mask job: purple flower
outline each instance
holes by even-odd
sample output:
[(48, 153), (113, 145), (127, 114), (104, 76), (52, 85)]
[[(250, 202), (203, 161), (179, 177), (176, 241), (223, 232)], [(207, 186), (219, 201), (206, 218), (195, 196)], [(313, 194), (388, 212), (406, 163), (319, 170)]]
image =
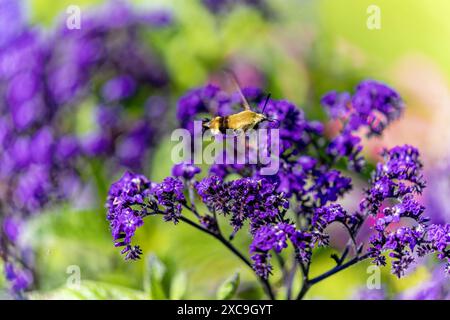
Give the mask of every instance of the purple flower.
[(23, 10), (21, 10), (22, 5), (20, 2), (13, 0), (0, 0), (0, 31), (1, 29), (0, 38), (0, 48), (7, 44), (11, 41), (18, 36), (23, 29), (24, 25), (24, 17)]
[(393, 121), (399, 118), (403, 110), (404, 106), (399, 94), (394, 90), (383, 83), (372, 80), (366, 80), (359, 83), (356, 88), (355, 93), (351, 96), (348, 92), (340, 93), (333, 91), (327, 94), (321, 99), (321, 103), (327, 108), (331, 117), (337, 119), (341, 119), (345, 121), (344, 131), (353, 132), (357, 130), (361, 127), (368, 127), (368, 135), (378, 135)]
[[(355, 94), (352, 97), (352, 104), (358, 115), (355, 115), (362, 124), (368, 126), (369, 130), (369, 135), (374, 134), (379, 136), (389, 123), (399, 118), (403, 111), (404, 105), (398, 93), (387, 85), (373, 80), (365, 80), (358, 84)], [(352, 119), (348, 122), (352, 123)]]
[(427, 177), (427, 187), (424, 192), (424, 198), (428, 213), (433, 223), (444, 223), (450, 221), (450, 207), (448, 204), (448, 194), (450, 194), (450, 159), (445, 159), (442, 164), (438, 164), (429, 169), (426, 175)]
[[(170, 176), (158, 184), (147, 182), (144, 188), (133, 186), (135, 175), (125, 176), (111, 187), (108, 199), (109, 219), (118, 245), (124, 246), (123, 253), (130, 259), (135, 259), (142, 251), (131, 243), (134, 233), (147, 215), (162, 214), (165, 221), (185, 222), (219, 240), (236, 253), (231, 241), (237, 232), (248, 225), (251, 238), (250, 252), (252, 268), (260, 278), (267, 279), (272, 272), (271, 255), (280, 253), (291, 245), (294, 253), (293, 263), (298, 263), (305, 274), (305, 288), (368, 257), (377, 265), (387, 265), (386, 254), (392, 259), (392, 273), (400, 277), (421, 257), (433, 253), (446, 262), (449, 271), (449, 225), (430, 225), (423, 206), (418, 198), (425, 186), (418, 149), (408, 145), (400, 146), (382, 152), (384, 158), (376, 167), (363, 194), (358, 211), (350, 214), (337, 201), (352, 189), (352, 179), (339, 170), (346, 161), (349, 168), (360, 173), (364, 163), (360, 136), (356, 136), (356, 130), (366, 128), (369, 136), (381, 133), (388, 124), (400, 115), (403, 105), (397, 93), (385, 85), (372, 81), (365, 81), (358, 86), (354, 95), (331, 93), (323, 98), (322, 103), (328, 106), (331, 117), (343, 120), (342, 132), (330, 141), (324, 137), (322, 124), (306, 120), (303, 111), (290, 102), (282, 100), (269, 100), (265, 111), (270, 119), (276, 120), (277, 126), (267, 125), (268, 130), (280, 130), (280, 151), (270, 156), (278, 157), (280, 165), (278, 173), (270, 176), (263, 176), (263, 164), (216, 163), (210, 168), (209, 175), (199, 181), (192, 181), (201, 170), (188, 162), (175, 165)], [(213, 85), (192, 89), (179, 100), (177, 117), (182, 127), (192, 130), (194, 121), (203, 113), (223, 116), (234, 111), (242, 102), (236, 93), (229, 95)], [(337, 265), (321, 276), (309, 277), (307, 273), (311, 265), (315, 247), (329, 245), (329, 236), (325, 230), (335, 221), (345, 226), (351, 241), (340, 255), (331, 255)], [(375, 220), (367, 247), (367, 252), (363, 253), (365, 243), (359, 242), (358, 231), (369, 216)], [(227, 241), (218, 225), (217, 215), (222, 215), (234, 230)], [(251, 103), (262, 107), (262, 91), (246, 89), (243, 94), (252, 99)], [(183, 208), (192, 212), (199, 224), (182, 215)], [(192, 190), (195, 189), (203, 205), (197, 210)], [(191, 200), (188, 204), (183, 194), (188, 191)], [(25, 151), (22, 162), (30, 161)], [(250, 264), (241, 254), (237, 254), (245, 263)], [(403, 224), (402, 218), (409, 220), (409, 224)], [(349, 250), (354, 246), (354, 256)], [(205, 213), (201, 211), (205, 207), (209, 210)]]
[(311, 257), (313, 242), (313, 238), (311, 234), (297, 230), (293, 224), (282, 222), (275, 224), (270, 224), (264, 225), (255, 231), (253, 241), (250, 246), (250, 253), (252, 254), (253, 266), (256, 273), (264, 278), (267, 278), (272, 268), (270, 264), (270, 251), (272, 250), (279, 253), (288, 246), (288, 239), (293, 244), (297, 259), (300, 263), (309, 262)]
[(420, 194), (425, 186), (422, 173), (421, 174), (422, 165), (419, 159), (418, 149), (407, 145), (395, 147), (390, 150), (383, 150), (384, 162), (377, 164), (376, 170), (370, 182), (371, 186), (366, 192), (366, 197), (361, 203), (360, 207), (363, 212), (366, 211), (371, 214), (377, 214), (384, 200), (391, 198), (400, 198), (410, 194)]
[[(155, 124), (160, 122), (162, 115), (156, 116), (148, 111), (148, 106), (155, 108), (154, 103), (144, 104), (150, 97), (144, 94), (164, 87), (168, 81), (168, 75), (163, 62), (153, 49), (150, 43), (142, 41), (144, 25), (146, 30), (151, 26), (160, 27), (168, 23), (168, 16), (161, 13), (138, 12), (123, 2), (119, 2), (87, 12), (83, 17), (83, 28), (74, 33), (66, 28), (65, 21), (58, 27), (45, 33), (28, 23), (20, 1), (0, 0), (0, 101), (0, 196), (1, 216), (0, 249), (2, 259), (15, 266), (8, 271), (8, 278), (16, 289), (21, 290), (31, 287), (27, 284), (32, 279), (25, 274), (31, 270), (33, 264), (24, 262), (23, 252), (29, 250), (17, 241), (18, 221), (25, 224), (29, 217), (58, 202), (71, 200), (81, 181), (79, 173), (86, 158), (97, 158), (110, 159), (105, 167), (115, 169), (119, 165), (142, 171), (145, 154), (154, 144), (160, 132)], [(156, 203), (148, 197), (150, 183), (139, 177), (145, 187), (132, 194), (128, 192), (118, 194), (113, 198), (120, 202), (111, 203), (109, 215), (115, 242), (129, 245), (136, 229), (141, 225), (144, 212), (132, 208), (131, 202), (146, 199), (140, 205), (148, 205)], [(80, 138), (74, 133), (75, 119), (82, 101), (93, 101), (98, 104), (96, 128), (86, 134), (86, 138)], [(139, 255), (139, 249), (131, 246), (126, 253), (127, 257), (133, 258)], [(115, 190), (134, 185), (132, 181), (123, 181)], [(132, 98), (136, 106), (131, 113), (129, 104)]]
[(317, 174), (314, 184), (310, 189), (313, 194), (315, 199), (319, 201), (320, 205), (324, 205), (329, 202), (333, 202), (352, 188), (351, 183), (351, 178), (343, 177), (339, 171), (335, 170), (331, 170), (322, 174)]
[(171, 177), (166, 177), (162, 183), (156, 185), (152, 190), (158, 202), (158, 204), (164, 207), (164, 221), (173, 221), (174, 224), (178, 223), (178, 220), (181, 215), (182, 208), (182, 204), (186, 201), (183, 192), (184, 187), (182, 182), (178, 179)]
[(136, 88), (136, 84), (135, 80), (131, 77), (127, 75), (123, 75), (112, 79), (105, 83), (102, 89), (102, 95), (105, 100), (109, 102), (124, 99), (130, 97), (135, 92)]
[(275, 120), (279, 123), (280, 147), (280, 153), (282, 153), (293, 147), (294, 147), (298, 150), (302, 150), (310, 144), (313, 135), (321, 135), (323, 130), (322, 126), (323, 125), (307, 121), (302, 111), (293, 104), (287, 101), (283, 100), (278, 101), (274, 100), (270, 100), (266, 107), (266, 113), (268, 117)]
[(325, 229), (334, 222), (339, 222), (346, 226), (347, 229), (351, 231), (362, 222), (361, 218), (358, 214), (350, 215), (345, 211), (341, 205), (337, 204), (330, 204), (332, 205), (321, 207), (316, 209), (312, 218), (312, 228), (314, 237), (320, 246), (328, 245), (329, 241), (329, 236), (325, 233)]
[(227, 198), (228, 196), (226, 188), (222, 179), (216, 175), (212, 175), (203, 179), (200, 181), (195, 183), (195, 187), (204, 204), (207, 206), (210, 211), (220, 213), (228, 213), (226, 208), (228, 199)]
[(183, 162), (173, 166), (172, 171), (172, 175), (175, 177), (181, 177), (186, 180), (192, 180), (194, 176), (200, 173), (201, 169), (198, 167), (188, 162)]
[(155, 130), (146, 120), (135, 122), (133, 127), (120, 139), (116, 140), (116, 149), (115, 154), (120, 164), (125, 167), (140, 171), (144, 168), (147, 151), (153, 146)]
[(193, 130), (193, 122), (198, 114), (206, 113), (210, 113), (210, 108), (215, 106), (217, 108), (218, 103), (214, 101), (220, 93), (220, 89), (217, 87), (212, 85), (208, 85), (208, 86), (197, 88), (191, 90), (179, 99), (177, 113), (177, 117), (182, 127), (189, 130)]
[(351, 96), (348, 92), (339, 93), (335, 91), (331, 91), (325, 95), (321, 98), (321, 104), (327, 108), (326, 110), (329, 114), (332, 119), (338, 119), (347, 117), (351, 109)]
[[(382, 253), (388, 250), (389, 256), (393, 259), (392, 272), (399, 277), (403, 276), (408, 267), (415, 262), (415, 255), (423, 256), (437, 251), (438, 259), (446, 259), (448, 264), (450, 254), (447, 250), (450, 238), (449, 234), (450, 230), (450, 225), (428, 225), (429, 218), (423, 215), (425, 208), (416, 200), (414, 196), (421, 193), (425, 185), (421, 171), (422, 167), (417, 149), (406, 145), (383, 151), (384, 157), (384, 162), (377, 165), (376, 170), (371, 180), (371, 186), (366, 192), (366, 196), (360, 205), (361, 210), (371, 214), (376, 215), (386, 200), (396, 200), (397, 204), (384, 208), (381, 215), (376, 218), (375, 234), (371, 235), (369, 253), (375, 263), (379, 265), (386, 265), (386, 260)], [(403, 218), (410, 218), (417, 224), (411, 227), (400, 227), (395, 230), (389, 228), (392, 223), (398, 223)]]
[(16, 218), (12, 217), (6, 217), (3, 222), (3, 230), (5, 234), (9, 239), (11, 242), (16, 243), (18, 239), (20, 234), (20, 230), (22, 229), (22, 222)]
[(253, 263), (252, 265), (254, 270), (257, 275), (264, 279), (267, 279), (271, 273), (272, 267), (270, 263), (271, 255), (268, 253), (257, 253), (251, 256), (252, 261), (253, 259)]
[(6, 263), (5, 268), (5, 277), (9, 282), (13, 293), (18, 294), (23, 291), (29, 288), (33, 281), (33, 278), (31, 274), (28, 270), (18, 268), (18, 267), (10, 263)]
[(441, 260), (446, 260), (446, 272), (449, 276), (450, 274), (450, 224), (441, 225), (437, 225), (433, 224), (427, 228), (427, 239), (431, 244), (425, 248), (425, 252), (429, 251), (433, 251), (437, 252), (437, 257)]
[(213, 212), (217, 212), (226, 216), (231, 215), (230, 222), (234, 229), (233, 235), (242, 227), (245, 221), (250, 221), (251, 229), (255, 230), (260, 226), (274, 220), (278, 214), (283, 214), (289, 206), (289, 203), (284, 196), (276, 191), (276, 186), (265, 179), (245, 178), (225, 182), (220, 178), (216, 176), (210, 176), (196, 183), (195, 187), (202, 200), (209, 209)]
[(327, 149), (328, 154), (337, 158), (348, 158), (348, 165), (351, 170), (361, 171), (364, 165), (364, 161), (360, 154), (362, 147), (360, 143), (360, 139), (354, 135), (359, 128), (364, 127), (368, 129), (367, 136), (380, 135), (387, 126), (393, 121), (399, 118), (404, 108), (403, 103), (398, 93), (386, 85), (376, 81), (370, 80), (365, 80), (357, 85), (355, 92), (352, 97), (348, 92), (339, 93), (335, 91), (331, 91), (322, 97), (321, 103), (327, 110), (332, 119), (340, 119), (343, 123), (342, 132), (333, 138)]
[[(108, 208), (108, 212), (107, 219), (109, 220), (112, 234), (116, 246), (121, 246), (130, 247), (130, 244), (137, 228), (143, 225), (143, 218), (150, 213), (146, 209), (156, 209), (156, 204), (149, 198), (151, 187), (151, 183), (143, 176), (126, 172), (121, 179), (114, 183), (109, 190), (106, 207)], [(128, 258), (132, 258), (134, 256), (130, 255)]]
[(289, 238), (293, 244), (296, 255), (296, 260), (302, 263), (309, 263), (311, 260), (314, 239), (313, 235), (309, 232), (302, 231), (296, 230), (294, 234)]
[(287, 240), (293, 235), (295, 231), (295, 227), (293, 225), (285, 223), (279, 223), (275, 225), (266, 225), (262, 226), (256, 231), (254, 236), (253, 241), (250, 247), (250, 252), (267, 252), (273, 250), (278, 253), (279, 253), (288, 246)]
[(108, 209), (107, 219), (109, 220), (112, 234), (116, 246), (125, 246), (122, 252), (127, 259), (135, 260), (141, 252), (140, 248), (131, 244), (134, 235), (136, 230), (143, 225), (143, 219), (149, 215), (162, 214), (165, 221), (172, 221), (176, 224), (181, 216), (182, 206), (185, 202), (183, 191), (183, 183), (179, 180), (172, 177), (168, 177), (158, 184), (150, 182), (146, 177), (128, 172), (126, 172), (118, 181), (111, 185), (108, 195), (106, 206)]
[(347, 158), (349, 163), (348, 164), (349, 169), (360, 172), (364, 166), (365, 162), (363, 157), (359, 154), (362, 150), (361, 140), (359, 137), (355, 136), (350, 133), (344, 132), (333, 139), (328, 146), (326, 151), (330, 155), (337, 159), (340, 158)]

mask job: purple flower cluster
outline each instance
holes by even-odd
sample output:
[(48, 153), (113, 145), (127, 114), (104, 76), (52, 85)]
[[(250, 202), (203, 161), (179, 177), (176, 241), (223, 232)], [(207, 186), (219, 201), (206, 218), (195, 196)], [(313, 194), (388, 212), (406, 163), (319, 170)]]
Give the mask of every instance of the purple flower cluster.
[[(425, 186), (421, 171), (422, 165), (419, 159), (418, 150), (410, 146), (406, 145), (384, 151), (384, 162), (378, 164), (375, 172), (370, 182), (370, 187), (366, 192), (366, 196), (361, 203), (361, 211), (376, 216), (375, 234), (371, 238), (369, 252), (375, 263), (379, 265), (386, 265), (386, 258), (382, 252), (389, 251), (389, 256), (393, 259), (392, 268), (395, 275), (401, 277), (409, 266), (415, 261), (415, 255), (423, 256), (436, 251), (440, 259), (449, 259), (450, 255), (446, 248), (450, 243), (449, 225), (429, 225), (429, 218), (423, 215), (426, 208), (415, 199), (415, 195), (420, 194)], [(416, 224), (411, 227), (403, 226), (393, 230), (389, 227), (394, 223), (399, 223), (402, 218), (409, 218)], [(390, 200), (398, 202), (390, 207), (386, 202)], [(381, 212), (381, 217), (377, 215)]]
[[(323, 124), (307, 121), (300, 109), (286, 101), (269, 100), (265, 110), (269, 118), (277, 120), (280, 139), (280, 168), (275, 176), (260, 176), (261, 165), (243, 164), (214, 164), (209, 171), (211, 175), (196, 185), (197, 190), (209, 210), (231, 214), (230, 222), (236, 230), (240, 229), (246, 216), (251, 217), (251, 228), (255, 241), (251, 249), (257, 272), (264, 277), (271, 271), (269, 250), (262, 250), (271, 246), (272, 234), (276, 234), (283, 239), (302, 239), (294, 243), (300, 260), (307, 261), (314, 244), (328, 245), (328, 237), (324, 230), (332, 222), (341, 222), (353, 238), (356, 234), (367, 214), (376, 215), (387, 199), (400, 201), (394, 206), (383, 209), (384, 217), (377, 220), (377, 234), (372, 237), (372, 245), (369, 251), (376, 263), (385, 264), (385, 258), (381, 253), (388, 248), (394, 260), (394, 273), (400, 276), (413, 260), (409, 248), (420, 247), (422, 253), (426, 250), (419, 239), (421, 227), (428, 220), (422, 214), (425, 208), (414, 198), (425, 186), (420, 170), (422, 166), (418, 158), (418, 150), (409, 146), (397, 147), (384, 153), (385, 161), (378, 164), (358, 213), (348, 214), (336, 201), (352, 189), (351, 180), (332, 167), (342, 158), (346, 159), (350, 169), (359, 172), (365, 163), (360, 153), (362, 149), (361, 140), (355, 133), (362, 128), (367, 128), (368, 136), (381, 134), (388, 124), (399, 117), (403, 109), (403, 103), (397, 92), (381, 83), (367, 79), (358, 85), (355, 94), (331, 92), (323, 97), (322, 104), (326, 106), (332, 119), (340, 119), (344, 124), (340, 134), (331, 140), (328, 145), (323, 145)], [(288, 235), (277, 229), (274, 224), (286, 221), (261, 221), (258, 215), (252, 216), (238, 205), (247, 203), (245, 188), (250, 195), (255, 190), (250, 182), (255, 178), (262, 179), (275, 187), (273, 191), (282, 194), (287, 199), (295, 196), (297, 205), (291, 208), (297, 215), (307, 219), (309, 225), (304, 232), (297, 231)], [(211, 112), (211, 106), (220, 115), (229, 114), (231, 99), (216, 87), (208, 86), (193, 90), (181, 99), (179, 105), (179, 118), (183, 127), (189, 126), (197, 114)], [(399, 222), (401, 217), (413, 218), (421, 226), (412, 228), (403, 227), (387, 236), (386, 227), (393, 222)], [(245, 178), (223, 183), (224, 179), (231, 173), (238, 174)], [(436, 242), (427, 252), (438, 251), (441, 257), (446, 256), (445, 247), (438, 250)], [(237, 202), (227, 200), (237, 187), (244, 187), (237, 189)], [(255, 89), (256, 102), (261, 106), (261, 94)], [(287, 242), (281, 241), (276, 252)], [(260, 232), (256, 227), (262, 225)]]
[(193, 179), (195, 175), (199, 174), (201, 171), (201, 169), (192, 164), (188, 162), (183, 162), (178, 164), (177, 164), (173, 167), (172, 171), (172, 175), (175, 177), (180, 177), (186, 180), (187, 181), (189, 181)]
[(321, 100), (322, 105), (326, 107), (329, 114), (332, 119), (336, 119), (342, 121), (342, 131), (331, 142), (326, 151), (331, 155), (338, 158), (347, 158), (349, 167), (354, 170), (360, 171), (364, 164), (364, 160), (360, 154), (362, 147), (360, 143), (360, 138), (354, 134), (361, 128), (367, 128), (367, 136), (380, 135), (389, 124), (400, 117), (404, 108), (402, 100), (397, 92), (385, 84), (371, 80), (365, 80), (358, 84), (353, 95), (347, 92), (340, 93), (333, 91), (326, 94)]
[[(271, 260), (274, 254), (282, 261), (281, 253), (290, 246), (295, 254), (294, 265), (298, 264), (303, 274), (303, 288), (299, 294), (300, 299), (310, 286), (360, 261), (370, 258), (378, 265), (386, 265), (386, 251), (392, 260), (392, 272), (400, 277), (418, 257), (437, 252), (438, 259), (449, 261), (449, 225), (429, 224), (429, 220), (424, 214), (425, 209), (418, 198), (425, 186), (418, 149), (407, 145), (383, 151), (384, 160), (376, 165), (358, 210), (351, 213), (337, 202), (352, 189), (352, 179), (341, 173), (343, 158), (352, 170), (359, 175), (364, 160), (361, 156), (360, 138), (352, 134), (361, 128), (368, 128), (368, 136), (381, 133), (388, 124), (399, 116), (403, 107), (399, 94), (386, 86), (374, 81), (364, 81), (358, 85), (354, 95), (330, 93), (322, 101), (329, 109), (331, 117), (345, 120), (342, 132), (330, 141), (324, 136), (323, 124), (307, 120), (302, 111), (290, 102), (282, 100), (268, 100), (265, 110), (267, 117), (277, 121), (266, 123), (267, 130), (279, 130), (279, 153), (275, 155), (280, 163), (278, 173), (271, 175), (263, 175), (263, 164), (219, 163), (212, 165), (208, 175), (199, 181), (194, 179), (201, 170), (187, 161), (173, 166), (172, 175), (160, 184), (148, 184), (145, 204), (134, 202), (124, 207), (116, 207), (116, 184), (110, 190), (109, 209), (113, 217), (126, 216), (130, 210), (137, 210), (135, 216), (144, 217), (155, 212), (164, 215), (166, 221), (185, 222), (217, 238), (254, 270), (270, 294), (269, 276), (273, 271)], [(226, 94), (217, 87), (211, 85), (191, 90), (179, 100), (178, 119), (182, 127), (193, 130), (193, 121), (204, 114), (225, 115), (233, 113), (241, 102), (238, 94)], [(344, 226), (349, 236), (349, 243), (341, 255), (332, 254), (337, 266), (321, 276), (311, 279), (309, 273), (313, 250), (319, 246), (331, 246), (327, 229), (334, 222)], [(247, 224), (252, 241), (249, 248), (251, 259), (247, 261), (230, 242)], [(375, 221), (367, 252), (363, 242), (359, 243), (358, 233), (368, 217), (372, 217)], [(250, 102), (261, 108), (264, 101), (262, 91), (257, 89), (244, 89), (244, 94)], [(233, 229), (230, 237), (224, 238), (217, 215), (222, 215)], [(207, 208), (206, 214), (196, 209), (198, 200)], [(185, 216), (186, 211), (191, 211), (198, 223)], [(118, 181), (119, 189), (128, 190), (123, 181)], [(189, 193), (189, 203), (184, 197), (184, 193)], [(411, 226), (405, 224), (403, 220), (411, 220)]]
[[(75, 32), (63, 26), (55, 31), (51, 45), (51, 58), (48, 63), (48, 80), (52, 88), (50, 95), (58, 105), (72, 105), (80, 102), (89, 97), (94, 104), (94, 127), (81, 134), (80, 141), (84, 155), (88, 157), (100, 157), (114, 160), (112, 164), (117, 164), (136, 171), (142, 171), (148, 151), (154, 144), (161, 129), (162, 117), (167, 107), (167, 98), (161, 94), (169, 80), (167, 72), (162, 61), (154, 51), (151, 46), (143, 43), (143, 30), (157, 29), (170, 23), (170, 17), (167, 13), (142, 11), (135, 10), (123, 1), (115, 1), (93, 12), (87, 12), (83, 18), (83, 27)], [(136, 110), (135, 105), (145, 106)]]
[(142, 252), (139, 247), (131, 244), (137, 228), (143, 226), (143, 220), (146, 216), (158, 214), (164, 215), (164, 221), (172, 221), (176, 224), (181, 215), (182, 205), (186, 203), (183, 193), (183, 183), (176, 178), (168, 177), (162, 182), (158, 184), (150, 182), (146, 177), (128, 172), (126, 172), (118, 181), (111, 185), (108, 195), (106, 206), (108, 209), (107, 219), (109, 220), (112, 234), (116, 246), (123, 247), (122, 253), (125, 254), (126, 259), (136, 260)]
[[(135, 175), (127, 171), (120, 180), (116, 182), (111, 186), (107, 201), (107, 206), (109, 210), (107, 218), (110, 222), (113, 237), (116, 246), (126, 246), (122, 252), (127, 254), (126, 259), (135, 259), (135, 253), (139, 251), (139, 246), (132, 247), (130, 244), (137, 228), (143, 225), (143, 217), (148, 214), (147, 207), (156, 208), (156, 205), (149, 200), (148, 195), (150, 194), (151, 184), (144, 176), (139, 175)], [(139, 206), (138, 210), (135, 206)]]
[(178, 223), (178, 220), (181, 215), (182, 208), (182, 204), (186, 201), (183, 192), (184, 187), (182, 181), (176, 178), (170, 177), (166, 177), (162, 183), (156, 185), (153, 190), (153, 193), (159, 205), (163, 206), (164, 220), (167, 221), (173, 221), (174, 224)]
[[(72, 133), (64, 131), (57, 123), (62, 121), (61, 115), (58, 111), (59, 107), (49, 97), (51, 89), (47, 84), (47, 63), (51, 55), (47, 40), (38, 30), (30, 27), (23, 18), (21, 3), (16, 1), (2, 0), (0, 4), (0, 24), (5, 23), (0, 29), (0, 178), (1, 189), (0, 194), (0, 205), (2, 209), (0, 217), (0, 250), (2, 258), (9, 264), (5, 271), (13, 292), (24, 289), (31, 284), (31, 277), (26, 276), (32, 266), (22, 253), (29, 250), (19, 243), (20, 228), (12, 228), (11, 221), (23, 222), (27, 217), (40, 211), (52, 201), (69, 198), (78, 186), (78, 178), (73, 166), (79, 151), (79, 145)], [(9, 15), (17, 14), (15, 22), (8, 23)]]
[(349, 229), (350, 234), (353, 234), (355, 229), (361, 224), (362, 218), (359, 214), (356, 213), (352, 215), (348, 214), (342, 206), (338, 204), (331, 204), (331, 205), (318, 208), (315, 211), (312, 219), (313, 233), (314, 237), (319, 245), (320, 246), (329, 245), (329, 236), (325, 233), (325, 229), (334, 222), (339, 222)]
[(344, 131), (354, 132), (360, 128), (365, 127), (368, 131), (368, 135), (380, 135), (389, 123), (399, 118), (404, 108), (403, 102), (397, 92), (385, 84), (371, 80), (365, 80), (358, 84), (353, 95), (347, 92), (339, 93), (335, 91), (330, 92), (323, 97), (321, 103), (328, 109), (330, 116), (334, 119), (345, 120)]
[(289, 204), (283, 195), (275, 192), (275, 185), (264, 179), (244, 178), (233, 180), (229, 182), (225, 182), (220, 178), (216, 176), (210, 176), (195, 184), (196, 190), (203, 202), (210, 210), (225, 215), (231, 215), (230, 222), (236, 232), (241, 229), (245, 221), (249, 221), (252, 229), (256, 229), (258, 226), (267, 221), (276, 221), (276, 216), (282, 214), (288, 209)]
[[(272, 269), (270, 262), (271, 256), (270, 251), (273, 251), (278, 254), (284, 249), (288, 247), (288, 241), (293, 245), (298, 261), (303, 262), (308, 262), (311, 257), (311, 253), (314, 243), (312, 234), (298, 230), (296, 228), (292, 222), (279, 222), (275, 224), (267, 224), (260, 227), (254, 234), (253, 241), (250, 246), (250, 253), (252, 253), (253, 267), (256, 273), (262, 278), (267, 279)], [(280, 219), (284, 221), (288, 220)]]

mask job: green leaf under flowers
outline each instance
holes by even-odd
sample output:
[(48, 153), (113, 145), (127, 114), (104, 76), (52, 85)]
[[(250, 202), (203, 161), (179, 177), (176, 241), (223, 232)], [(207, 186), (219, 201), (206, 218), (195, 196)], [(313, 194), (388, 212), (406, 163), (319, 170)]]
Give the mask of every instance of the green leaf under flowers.
[(26, 296), (32, 300), (142, 300), (147, 298), (145, 292), (136, 290), (129, 288), (106, 283), (91, 281), (82, 281), (80, 285), (76, 287), (64, 286), (49, 292), (32, 292)]
[(238, 288), (240, 281), (240, 277), (238, 272), (237, 272), (221, 284), (217, 291), (217, 299), (222, 300), (227, 300), (232, 299), (236, 292)]
[(144, 289), (151, 300), (167, 299), (167, 295), (164, 291), (163, 282), (164, 274), (165, 276), (167, 270), (166, 267), (161, 260), (159, 260), (157, 256), (152, 254), (147, 258), (146, 268), (144, 278)]
[(170, 299), (174, 300), (178, 300), (182, 299), (186, 296), (188, 283), (187, 276), (185, 272), (179, 272), (174, 275), (174, 276), (171, 282), (170, 289)]

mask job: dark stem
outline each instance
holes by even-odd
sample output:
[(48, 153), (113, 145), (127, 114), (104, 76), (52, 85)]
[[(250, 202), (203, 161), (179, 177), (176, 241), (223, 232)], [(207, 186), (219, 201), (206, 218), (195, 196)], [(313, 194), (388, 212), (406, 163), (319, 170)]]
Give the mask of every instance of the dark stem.
[(370, 254), (368, 253), (362, 256), (356, 256), (352, 259), (345, 263), (337, 266), (324, 273), (321, 275), (311, 279), (306, 279), (303, 284), (302, 288), (297, 297), (297, 300), (301, 300), (312, 286), (323, 280), (324, 280), (333, 275), (355, 264), (368, 258), (369, 258)]
[[(183, 216), (182, 215), (179, 219), (184, 222), (195, 228), (208, 234), (212, 236), (218, 240), (227, 248), (233, 253), (246, 265), (254, 272), (251, 262), (240, 252), (226, 239), (220, 234), (211, 231), (194, 222)], [(270, 284), (267, 279), (258, 276), (258, 278), (270, 299), (275, 301), (275, 297), (273, 291)]]
[(362, 256), (357, 256), (352, 259), (344, 264), (337, 266), (325, 273), (321, 275), (309, 280), (309, 285), (313, 285), (337, 273), (338, 272), (343, 270), (355, 264), (368, 258), (369, 258), (370, 254), (368, 253)]

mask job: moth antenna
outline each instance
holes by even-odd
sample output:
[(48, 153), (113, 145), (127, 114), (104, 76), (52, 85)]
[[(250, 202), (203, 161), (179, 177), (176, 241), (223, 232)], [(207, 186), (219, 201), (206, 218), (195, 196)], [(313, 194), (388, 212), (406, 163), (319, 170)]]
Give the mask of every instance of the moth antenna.
[(266, 99), (262, 110), (262, 114), (264, 114), (264, 111), (266, 107), (271, 96), (271, 93), (268, 94)]

